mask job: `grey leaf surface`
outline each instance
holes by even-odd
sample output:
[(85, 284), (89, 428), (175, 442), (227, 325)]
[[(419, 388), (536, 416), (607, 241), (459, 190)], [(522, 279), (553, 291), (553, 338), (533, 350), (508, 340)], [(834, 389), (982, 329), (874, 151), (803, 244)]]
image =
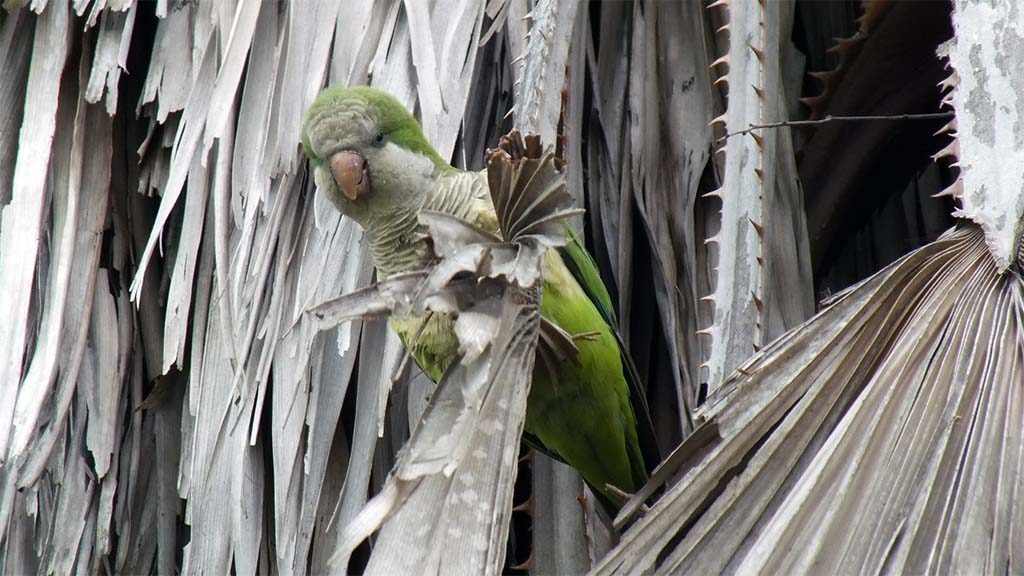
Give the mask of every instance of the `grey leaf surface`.
[[(711, 391), (741, 362), (784, 331), (800, 323), (813, 312), (812, 286), (806, 225), (788, 206), (802, 206), (802, 196), (795, 180), (795, 164), (790, 137), (785, 129), (762, 133), (758, 131), (730, 136), (723, 144), (725, 155), (722, 186), (709, 194), (721, 201), (721, 226), (717, 233), (705, 241), (718, 247), (714, 290), (708, 297), (715, 308), (713, 325), (702, 329), (711, 339), (706, 378)], [(728, 19), (729, 51), (714, 63), (728, 68), (720, 78), (729, 85), (728, 110), (712, 122), (723, 124), (728, 133), (740, 132), (750, 126), (786, 120), (788, 112), (780, 62), (788, 46), (793, 14), (793, 2), (719, 2)]]
[(1019, 439), (1024, 432), (1024, 420), (1014, 406), (1020, 401), (1024, 379), (1024, 288), (1019, 277), (1001, 274), (988, 254), (980, 227), (964, 225), (842, 294), (826, 309), (743, 364), (706, 403), (697, 416), (718, 422), (717, 434), (683, 442), (683, 476), (626, 534), (594, 573), (763, 572), (809, 573), (894, 571), (904, 573), (985, 571), (999, 565), (1013, 572), (1021, 559), (1014, 535), (1024, 520), (1013, 505), (1023, 473)]

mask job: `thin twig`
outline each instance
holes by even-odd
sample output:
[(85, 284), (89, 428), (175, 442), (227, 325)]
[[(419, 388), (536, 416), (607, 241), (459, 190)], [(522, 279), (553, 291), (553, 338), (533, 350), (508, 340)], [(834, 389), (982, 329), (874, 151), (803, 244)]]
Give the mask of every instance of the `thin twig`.
[(797, 126), (812, 126), (841, 121), (891, 121), (914, 120), (953, 119), (955, 116), (954, 112), (942, 112), (940, 113), (913, 114), (866, 116), (835, 116), (829, 115), (821, 119), (811, 120), (785, 121), (758, 125), (752, 124), (746, 129), (729, 133), (717, 139), (716, 144), (733, 136), (751, 133), (755, 130)]

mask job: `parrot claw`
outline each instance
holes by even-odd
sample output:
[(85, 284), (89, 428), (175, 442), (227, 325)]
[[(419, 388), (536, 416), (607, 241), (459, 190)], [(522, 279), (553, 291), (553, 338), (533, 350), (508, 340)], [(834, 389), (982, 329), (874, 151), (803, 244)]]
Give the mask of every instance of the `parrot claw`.
[(534, 495), (531, 494), (523, 503), (517, 505), (512, 508), (512, 512), (525, 512), (532, 516), (533, 511), (535, 507), (536, 501)]
[(532, 553), (531, 553), (530, 557), (522, 563), (510, 567), (511, 570), (532, 572), (535, 564), (534, 559)]
[(610, 495), (621, 499), (621, 503), (624, 503), (630, 500), (634, 495), (634, 494), (626, 492), (614, 485), (606, 482), (605, 487), (607, 491)]
[(600, 332), (596, 331), (592, 331), (590, 332), (585, 332), (571, 335), (571, 338), (574, 342), (582, 340), (589, 341), (595, 341), (600, 337)]

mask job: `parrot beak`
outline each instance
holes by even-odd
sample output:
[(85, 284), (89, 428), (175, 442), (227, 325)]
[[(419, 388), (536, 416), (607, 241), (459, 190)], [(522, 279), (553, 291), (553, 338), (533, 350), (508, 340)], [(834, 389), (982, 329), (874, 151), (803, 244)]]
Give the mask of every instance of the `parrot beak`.
[(331, 171), (336, 182), (341, 189), (342, 193), (352, 201), (356, 201), (368, 194), (370, 187), (370, 181), (365, 158), (355, 152), (343, 151), (333, 155), (330, 160)]

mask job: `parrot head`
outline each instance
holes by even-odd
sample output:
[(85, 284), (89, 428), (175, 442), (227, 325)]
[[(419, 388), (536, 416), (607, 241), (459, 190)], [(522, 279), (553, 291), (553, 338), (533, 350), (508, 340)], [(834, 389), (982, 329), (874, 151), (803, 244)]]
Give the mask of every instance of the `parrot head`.
[(401, 208), (418, 209), (425, 200), (426, 192), (440, 174), (453, 170), (430, 145), (413, 115), (393, 96), (382, 90), (361, 86), (348, 88), (332, 87), (322, 92), (308, 109), (302, 131), (303, 148), (310, 161), (317, 186), (340, 211), (365, 227), (394, 213)]

